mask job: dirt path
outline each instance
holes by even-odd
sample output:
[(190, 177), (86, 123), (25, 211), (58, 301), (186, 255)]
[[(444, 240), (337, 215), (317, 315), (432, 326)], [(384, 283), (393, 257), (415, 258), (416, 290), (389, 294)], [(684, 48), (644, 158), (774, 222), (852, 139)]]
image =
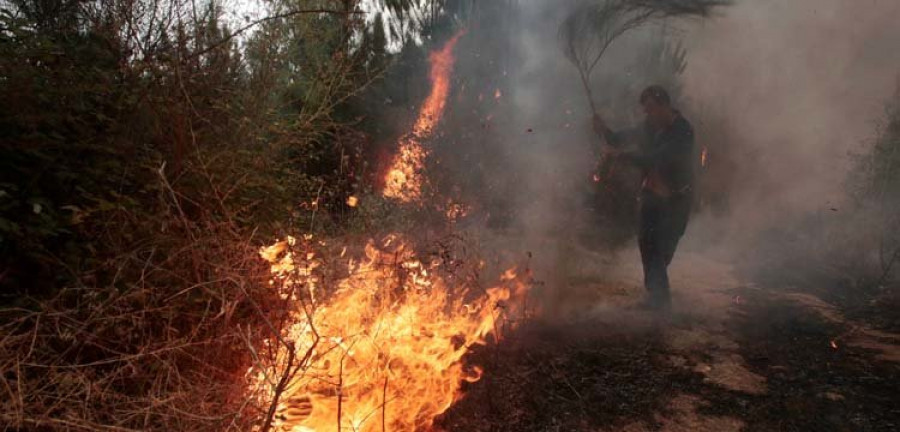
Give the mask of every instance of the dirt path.
[(638, 259), (627, 254), (617, 259), (605, 258), (606, 265), (597, 267), (598, 257), (582, 253), (569, 262), (565, 277), (555, 283), (566, 288), (554, 294), (552, 321), (530, 323), (499, 345), (476, 353), (471, 360), (485, 365), (485, 379), (472, 385), (465, 398), (452, 408), (440, 424), (448, 430), (646, 431), (833, 430), (843, 431), (896, 430), (900, 427), (900, 350), (900, 335), (876, 331), (861, 323), (849, 321), (833, 306), (808, 294), (789, 293), (777, 287), (759, 287), (737, 278), (731, 266), (703, 255), (686, 253), (678, 257), (670, 270), (675, 302), (671, 316), (663, 319), (630, 306), (643, 297)]
[[(763, 395), (767, 392), (766, 378), (751, 371), (742, 357), (734, 335), (726, 325), (738, 311), (743, 299), (738, 293), (742, 286), (728, 266), (696, 254), (689, 254), (678, 258), (669, 271), (673, 288), (673, 309), (671, 318), (658, 323), (666, 353), (665, 360), (673, 366), (697, 374), (695, 378), (731, 391), (754, 395)], [(692, 431), (739, 431), (746, 425), (738, 418), (725, 415), (709, 415), (698, 412), (703, 404), (703, 399), (687, 392), (673, 393), (663, 413), (654, 413), (654, 422), (649, 424), (643, 419), (610, 430), (641, 431), (646, 430)], [(642, 298), (641, 273), (637, 259), (620, 261), (612, 277), (622, 281), (614, 292), (609, 291), (610, 284), (599, 284), (595, 286), (597, 296), (591, 313), (595, 321), (610, 325), (647, 320), (652, 323), (655, 318), (647, 312), (613, 313), (615, 309), (627, 308)]]

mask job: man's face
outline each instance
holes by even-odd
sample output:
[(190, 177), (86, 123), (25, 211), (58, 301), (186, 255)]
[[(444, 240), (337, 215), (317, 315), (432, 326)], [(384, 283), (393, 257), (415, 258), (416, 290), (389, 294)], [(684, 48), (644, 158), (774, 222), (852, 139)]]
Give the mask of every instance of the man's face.
[(670, 117), (669, 114), (669, 107), (659, 103), (648, 97), (642, 104), (642, 106), (648, 122), (654, 129), (662, 129), (666, 127)]

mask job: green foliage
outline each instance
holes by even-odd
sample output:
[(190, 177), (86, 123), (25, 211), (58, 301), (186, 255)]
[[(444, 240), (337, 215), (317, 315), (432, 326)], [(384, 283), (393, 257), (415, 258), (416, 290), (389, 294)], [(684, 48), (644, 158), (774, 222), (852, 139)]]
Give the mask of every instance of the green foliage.
[(859, 165), (852, 184), (858, 196), (877, 202), (889, 209), (890, 213), (896, 214), (900, 207), (897, 191), (900, 191), (900, 88), (886, 106), (884, 119), (878, 135), (874, 141), (870, 151), (859, 159)]
[(117, 66), (124, 55), (116, 44), (101, 29), (75, 32), (39, 31), (44, 23), (27, 21), (7, 10), (0, 14), (0, 23), (6, 30), (0, 37), (0, 95), (5, 102), (0, 108), (0, 220), (0, 265), (11, 271), (6, 278), (43, 278), (34, 272), (42, 265), (62, 258), (77, 267), (88, 259), (83, 250), (97, 248), (88, 240), (79, 246), (76, 236), (87, 218), (119, 208), (135, 207), (136, 202), (130, 195), (141, 193), (141, 185), (133, 183), (127, 172), (135, 149), (108, 145), (107, 135), (116, 134), (118, 118), (137, 101), (127, 93)]
[(856, 168), (851, 171), (848, 181), (849, 191), (866, 217), (864, 231), (870, 232), (878, 240), (868, 249), (877, 251), (880, 270), (879, 283), (883, 283), (896, 274), (900, 265), (900, 192), (900, 135), (900, 87), (886, 106), (884, 119), (877, 135), (867, 153), (858, 156)]
[[(303, 13), (265, 22), (241, 49), (220, 18), (222, 11), (216, 2), (204, 3), (196, 21), (176, 20), (166, 27), (141, 14), (149, 4), (122, 2), (118, 8), (78, 8), (73, 1), (52, 9), (46, 2), (22, 0), (0, 14), (0, 85), (0, 177), (0, 272), (9, 292), (39, 293), (76, 280), (82, 274), (92, 272), (134, 242), (159, 240), (159, 227), (169, 225), (165, 218), (178, 216), (181, 231), (212, 223), (229, 225), (238, 231), (273, 236), (285, 225), (285, 215), (296, 215), (295, 223), (306, 224), (316, 206), (319, 223), (313, 228), (334, 227), (347, 208), (343, 201), (358, 185), (359, 154), (366, 137), (353, 129), (361, 113), (349, 103), (359, 90), (376, 78), (380, 70), (367, 67), (375, 63), (386, 64), (383, 34), (357, 41), (350, 35), (365, 31), (364, 21), (344, 15)], [(142, 18), (148, 34), (132, 36), (123, 25)], [(308, 1), (284, 5), (291, 10), (309, 8)], [(174, 205), (179, 214), (159, 213)], [(63, 272), (46, 271), (52, 268), (66, 268)]]

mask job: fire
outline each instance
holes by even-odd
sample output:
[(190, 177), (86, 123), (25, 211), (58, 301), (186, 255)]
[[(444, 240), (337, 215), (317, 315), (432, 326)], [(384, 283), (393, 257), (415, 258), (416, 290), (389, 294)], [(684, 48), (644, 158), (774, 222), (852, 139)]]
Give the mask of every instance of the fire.
[(427, 136), (431, 134), (442, 116), (451, 87), (450, 77), (454, 67), (455, 59), (453, 51), (459, 39), (466, 31), (460, 30), (447, 42), (441, 50), (431, 53), (430, 58), (431, 69), (430, 76), (432, 88), (420, 111), (413, 133), (420, 136)]
[(423, 171), (427, 152), (421, 141), (431, 136), (440, 120), (444, 111), (451, 86), (450, 79), (455, 61), (453, 50), (460, 37), (465, 33), (462, 29), (446, 43), (443, 48), (432, 53), (430, 57), (430, 78), (432, 85), (431, 92), (423, 103), (412, 131), (400, 139), (397, 152), (385, 177), (384, 196), (406, 202), (418, 201), (421, 196), (424, 179)]
[(700, 159), (701, 167), (707, 167), (708, 161), (708, 148), (704, 146), (701, 150)]
[[(283, 299), (295, 305), (288, 318), (290, 323), (279, 337), (264, 341), (254, 367), (249, 370), (250, 391), (264, 408), (277, 396), (271, 430), (297, 432), (336, 430), (370, 431), (393, 430), (425, 430), (460, 397), (460, 386), (463, 381), (478, 381), (481, 369), (467, 369), (461, 360), (472, 345), (483, 344), (491, 333), (496, 337), (504, 318), (517, 313), (527, 286), (513, 269), (503, 273), (498, 284), (471, 301), (472, 293), (450, 285), (440, 275), (440, 262), (421, 262), (409, 246), (396, 236), (389, 236), (378, 246), (371, 240), (365, 248), (365, 258), (359, 263), (349, 262), (347, 276), (336, 282), (334, 291), (326, 294), (321, 277), (323, 263), (314, 253), (298, 252), (298, 241), (292, 238), (262, 250), (260, 255), (271, 263), (271, 270)], [(273, 353), (267, 359), (263, 353)]]
[(467, 216), (472, 208), (464, 204), (459, 203), (451, 201), (448, 202), (447, 207), (445, 211), (445, 216), (449, 222), (455, 222)]
[(404, 202), (411, 202), (416, 201), (420, 198), (423, 184), (423, 174), (426, 152), (416, 137), (409, 135), (402, 138), (397, 153), (393, 159), (392, 166), (386, 175), (383, 196), (396, 199)]

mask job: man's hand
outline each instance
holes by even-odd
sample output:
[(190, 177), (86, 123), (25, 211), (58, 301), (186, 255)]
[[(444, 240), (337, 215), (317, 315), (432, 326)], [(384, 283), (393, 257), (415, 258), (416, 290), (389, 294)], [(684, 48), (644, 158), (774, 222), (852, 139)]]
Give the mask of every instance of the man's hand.
[(593, 127), (598, 136), (602, 138), (603, 144), (601, 148), (601, 153), (605, 158), (616, 157), (622, 153), (622, 150), (611, 145), (610, 144), (607, 139), (607, 135), (611, 133), (611, 131), (599, 115), (595, 114), (593, 116)]
[(605, 137), (610, 130), (600, 116), (594, 113), (593, 118), (593, 127), (595, 132), (601, 137)]

